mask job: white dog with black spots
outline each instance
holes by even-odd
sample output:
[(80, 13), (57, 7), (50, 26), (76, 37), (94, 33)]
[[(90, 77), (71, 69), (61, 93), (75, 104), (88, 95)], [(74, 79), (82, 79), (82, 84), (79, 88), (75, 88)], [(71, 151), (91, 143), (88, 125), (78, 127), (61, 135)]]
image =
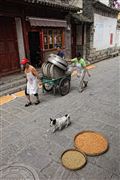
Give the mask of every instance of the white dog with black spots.
[(65, 116), (58, 118), (54, 119), (50, 118), (50, 126), (54, 128), (53, 129), (52, 131), (55, 132), (58, 128), (58, 130), (62, 130), (63, 127), (69, 127), (67, 126), (71, 123), (70, 120), (70, 116), (71, 115), (67, 114)]

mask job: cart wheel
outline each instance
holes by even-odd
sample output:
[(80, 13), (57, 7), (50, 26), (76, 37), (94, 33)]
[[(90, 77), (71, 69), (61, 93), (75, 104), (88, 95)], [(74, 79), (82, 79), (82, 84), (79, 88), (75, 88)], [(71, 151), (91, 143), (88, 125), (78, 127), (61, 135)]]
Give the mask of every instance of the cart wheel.
[(59, 91), (62, 96), (63, 96), (69, 93), (70, 87), (70, 80), (68, 78), (64, 78), (63, 80), (62, 78), (59, 84)]
[(49, 92), (53, 89), (53, 85), (47, 84), (49, 83), (44, 83), (43, 85), (43, 89), (45, 89), (45, 91)]

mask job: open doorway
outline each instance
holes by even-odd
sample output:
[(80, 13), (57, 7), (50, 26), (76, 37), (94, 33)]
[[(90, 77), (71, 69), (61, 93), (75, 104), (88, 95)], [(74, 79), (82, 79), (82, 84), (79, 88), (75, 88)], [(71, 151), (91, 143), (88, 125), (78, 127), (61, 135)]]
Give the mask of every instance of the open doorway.
[(28, 33), (29, 43), (30, 57), (31, 64), (35, 67), (40, 67), (42, 63), (41, 60), (40, 44), (40, 37), (39, 32), (30, 32)]

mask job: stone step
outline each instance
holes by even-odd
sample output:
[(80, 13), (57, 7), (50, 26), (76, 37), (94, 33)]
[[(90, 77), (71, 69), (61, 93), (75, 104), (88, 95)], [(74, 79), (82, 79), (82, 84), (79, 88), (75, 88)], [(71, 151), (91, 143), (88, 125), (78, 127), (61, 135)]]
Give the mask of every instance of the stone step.
[(17, 87), (26, 83), (26, 78), (24, 78), (20, 79), (16, 80), (16, 79), (11, 81), (11, 82), (6, 83), (2, 84), (0, 88), (0, 92), (7, 90), (12, 88)]
[(11, 88), (8, 89), (0, 92), (0, 96), (8, 95), (21, 91), (25, 89), (26, 84), (26, 83), (19, 86)]
[[(1, 78), (0, 81), (0, 85), (6, 84), (14, 81), (20, 80), (26, 78), (25, 74), (22, 72), (23, 73), (19, 73), (11, 75), (6, 76)], [(37, 69), (38, 72), (41, 77), (41, 69)]]
[(21, 74), (16, 74), (3, 77), (0, 79), (0, 85), (6, 84), (14, 81), (20, 80), (26, 77), (25, 76), (22, 72), (22, 74), (20, 73)]
[[(24, 73), (18, 73), (20, 74), (15, 74), (4, 77), (1, 78), (0, 83), (0, 96), (2, 96), (15, 93), (24, 89), (25, 89), (26, 83), (26, 78)], [(40, 77), (42, 76), (41, 71), (40, 69), (37, 69), (38, 72)]]

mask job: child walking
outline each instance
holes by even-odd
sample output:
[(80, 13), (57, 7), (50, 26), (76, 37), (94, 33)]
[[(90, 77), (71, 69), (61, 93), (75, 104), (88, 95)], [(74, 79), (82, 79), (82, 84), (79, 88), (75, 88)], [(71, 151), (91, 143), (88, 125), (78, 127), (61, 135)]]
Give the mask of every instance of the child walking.
[(87, 79), (86, 81), (86, 75), (88, 75), (90, 77), (91, 76), (89, 72), (86, 67), (86, 63), (84, 59), (82, 57), (80, 53), (78, 53), (76, 58), (75, 58), (71, 60), (72, 64), (76, 67), (77, 71), (77, 77), (78, 77), (80, 81), (79, 82), (79, 92), (83, 92), (84, 88), (87, 87), (88, 81)]

